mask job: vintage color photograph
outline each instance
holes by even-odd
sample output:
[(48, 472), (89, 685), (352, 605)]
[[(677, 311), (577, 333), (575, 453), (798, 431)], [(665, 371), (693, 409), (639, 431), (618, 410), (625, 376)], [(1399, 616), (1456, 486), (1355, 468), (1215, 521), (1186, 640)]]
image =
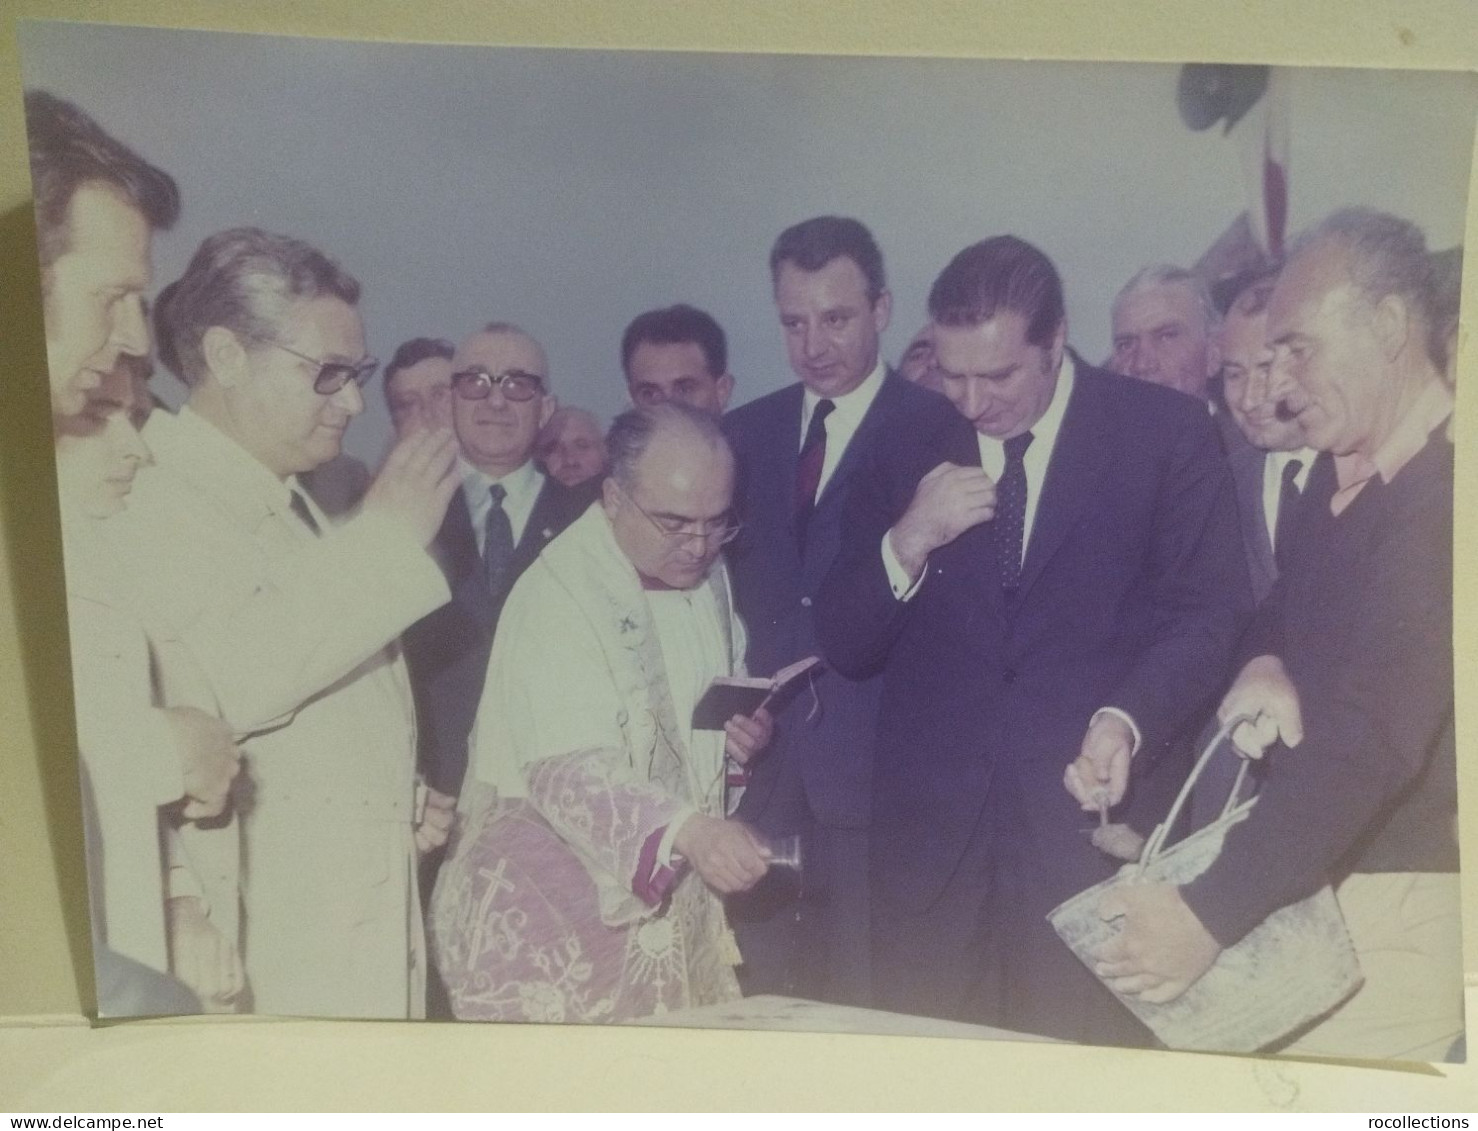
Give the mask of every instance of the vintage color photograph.
[(441, 47), (29, 22), (20, 35), (65, 554), (99, 1009), (107, 1017), (194, 1013), (822, 1029), (1407, 1061), (1464, 1060), (1452, 668), (1452, 414), (1464, 219), (1477, 93), (1472, 75), (1215, 65), (1083, 64)]

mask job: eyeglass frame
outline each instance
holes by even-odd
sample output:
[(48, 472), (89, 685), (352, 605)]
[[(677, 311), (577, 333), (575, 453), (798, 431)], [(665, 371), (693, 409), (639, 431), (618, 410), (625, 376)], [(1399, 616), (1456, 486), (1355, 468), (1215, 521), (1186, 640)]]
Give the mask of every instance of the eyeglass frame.
[[(258, 343), (277, 348), (317, 367), (313, 382), (313, 392), (325, 397), (335, 395), (351, 382), (361, 388), (372, 378), (381, 363), (371, 355), (356, 363), (323, 361), (305, 354), (271, 338), (254, 334), (245, 335)], [(333, 387), (324, 388), (326, 374)]]
[[(465, 400), (479, 401), (489, 399), (494, 388), (500, 388), (505, 398), (516, 403), (526, 403), (546, 394), (545, 380), (537, 374), (515, 368), (495, 374), (480, 366), (473, 366), (451, 374), (451, 388), (454, 395)], [(534, 389), (526, 395), (514, 395), (510, 391), (524, 385), (511, 382), (533, 381)], [(461, 388), (468, 385), (484, 391), (476, 394), (464, 393)], [(475, 378), (471, 382), (465, 378)]]
[[(718, 545), (719, 549), (733, 542), (743, 530), (743, 523), (733, 523), (713, 531), (690, 530), (682, 531), (671, 531), (662, 526), (659, 520), (638, 503), (629, 491), (617, 481), (612, 479), (624, 498), (632, 504), (652, 525), (667, 542), (677, 544), (696, 538), (702, 539), (706, 546), (712, 538), (719, 537)], [(684, 522), (697, 522), (702, 520), (685, 519)]]

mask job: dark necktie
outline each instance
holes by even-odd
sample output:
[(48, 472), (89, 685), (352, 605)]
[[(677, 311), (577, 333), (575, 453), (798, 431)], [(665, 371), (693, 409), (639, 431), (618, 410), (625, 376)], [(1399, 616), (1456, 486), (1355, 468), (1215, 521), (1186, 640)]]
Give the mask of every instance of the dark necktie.
[(500, 484), (492, 484), (489, 489), (490, 503), (485, 522), (483, 559), (488, 590), (495, 596), (501, 595), (505, 583), (514, 548), (514, 543), (511, 522), (503, 504), (507, 494), (506, 488)]
[(1024, 466), (1024, 454), (1034, 438), (1030, 431), (1003, 441), (1006, 458), (1005, 466), (997, 486), (994, 525), (1002, 589), (1014, 591), (1020, 582), (1027, 497), (1027, 481)]
[(1285, 465), (1282, 474), (1277, 515), (1275, 522), (1274, 547), (1274, 557), (1280, 573), (1286, 568), (1289, 541), (1296, 522), (1301, 493), (1295, 479), (1304, 465), (1300, 459), (1290, 459)]
[(830, 399), (822, 399), (815, 405), (798, 459), (793, 509), (798, 539), (804, 544), (806, 530), (815, 502), (826, 454), (826, 440), (825, 421), (835, 406)]
[(312, 533), (316, 537), (321, 535), (321, 529), (302, 494), (296, 490), (291, 490), (290, 495), (290, 507), (294, 513)]

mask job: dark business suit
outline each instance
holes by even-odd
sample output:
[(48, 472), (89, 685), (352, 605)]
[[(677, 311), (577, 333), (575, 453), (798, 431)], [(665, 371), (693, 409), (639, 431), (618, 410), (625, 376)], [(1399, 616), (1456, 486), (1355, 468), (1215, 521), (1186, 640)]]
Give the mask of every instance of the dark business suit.
[(464, 486), (453, 497), (431, 550), (446, 573), (452, 600), (407, 629), (403, 642), (414, 691), (417, 716), (419, 768), (430, 787), (457, 796), (467, 764), (467, 744), (482, 692), (494, 633), (501, 608), (514, 582), (551, 539), (577, 518), (595, 496), (596, 484), (570, 488), (547, 476), (514, 551), (502, 593), (489, 592)]
[(1000, 588), (992, 523), (979, 524), (931, 554), (921, 586), (907, 603), (893, 597), (880, 550), (881, 539), (910, 503), (918, 479), (943, 460), (979, 466), (978, 437), (962, 417), (933, 433), (899, 435), (851, 494), (845, 547), (817, 602), (817, 623), (828, 660), (853, 677), (882, 672), (872, 821), (875, 972), (882, 1005), (1101, 1043), (1144, 1043), (1149, 1036), (1059, 941), (1044, 918), (1057, 902), (1112, 873), (1116, 865), (1090, 846), (1092, 820), (1062, 786), (1063, 770), (1077, 756), (1091, 717), (1101, 706), (1119, 707), (1136, 720), (1144, 739), (1134, 765), (1136, 783), (1159, 761), (1176, 755), (1226, 682), (1229, 656), (1250, 602), (1230, 478), (1213, 423), (1201, 401), (1078, 363), (1076, 383), (1051, 457), (1014, 598)]
[[(871, 746), (881, 683), (877, 678), (854, 682), (828, 670), (781, 711), (773, 745), (755, 765), (737, 815), (769, 835), (802, 834), (805, 852), (805, 896), (798, 901), (793, 877), (777, 870), (752, 893), (731, 899), (728, 909), (745, 959), (743, 975), (746, 993), (777, 992), (864, 1005), (870, 1001), (865, 831), (870, 817)], [(955, 414), (944, 398), (888, 374), (817, 499), (802, 543), (794, 526), (794, 494), (800, 446), (804, 387), (798, 383), (732, 411), (723, 422), (739, 464), (735, 507), (745, 527), (729, 556), (737, 607), (748, 630), (747, 669), (762, 676), (820, 650), (812, 615), (813, 600), (842, 543), (842, 514), (867, 452), (920, 429), (937, 428)]]
[(1242, 543), (1246, 557), (1255, 604), (1260, 604), (1271, 590), (1278, 574), (1273, 548), (1266, 521), (1263, 490), (1264, 468), (1268, 453), (1250, 444), (1226, 412), (1222, 430), (1228, 461), (1232, 471), (1238, 506)]

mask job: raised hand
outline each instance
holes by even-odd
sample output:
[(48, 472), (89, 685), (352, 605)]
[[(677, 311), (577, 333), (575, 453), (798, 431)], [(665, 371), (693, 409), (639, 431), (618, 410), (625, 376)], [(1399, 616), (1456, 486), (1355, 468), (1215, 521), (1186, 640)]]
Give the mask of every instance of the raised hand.
[(982, 469), (945, 462), (938, 465), (921, 479), (908, 508), (888, 534), (893, 552), (911, 578), (917, 579), (923, 571), (928, 556), (933, 550), (951, 542), (963, 532), (994, 517), (996, 501), (996, 484)]
[(385, 514), (405, 524), (423, 546), (429, 545), (441, 525), (448, 504), (459, 483), (456, 465), (457, 442), (451, 429), (412, 430), (394, 446), (364, 497), (364, 512)]

